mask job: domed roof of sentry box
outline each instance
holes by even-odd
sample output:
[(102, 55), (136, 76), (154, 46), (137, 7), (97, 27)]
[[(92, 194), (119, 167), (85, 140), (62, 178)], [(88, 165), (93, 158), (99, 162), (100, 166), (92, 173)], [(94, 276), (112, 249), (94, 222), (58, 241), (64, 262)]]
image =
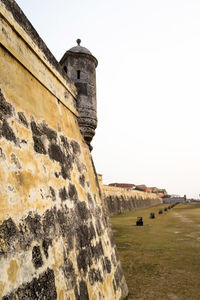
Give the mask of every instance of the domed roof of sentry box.
[(69, 51), (77, 53), (83, 53), (91, 55), (93, 54), (86, 48), (82, 46), (80, 46), (81, 41), (82, 40), (78, 39), (75, 41), (77, 42), (77, 46), (73, 47), (68, 50)]
[(66, 58), (72, 55), (73, 56), (77, 57), (81, 56), (86, 57), (91, 60), (95, 63), (95, 67), (97, 67), (98, 63), (98, 61), (97, 60), (87, 48), (80, 46), (81, 40), (79, 39), (77, 39), (77, 46), (73, 47), (66, 51), (62, 58), (61, 58), (60, 62), (61, 66), (64, 62), (65, 63)]

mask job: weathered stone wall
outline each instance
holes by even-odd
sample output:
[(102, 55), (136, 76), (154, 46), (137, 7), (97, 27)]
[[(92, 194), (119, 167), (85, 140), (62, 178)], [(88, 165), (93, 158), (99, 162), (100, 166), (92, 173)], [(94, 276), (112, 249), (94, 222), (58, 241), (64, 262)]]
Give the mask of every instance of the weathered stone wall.
[(102, 176), (98, 174), (99, 185), (100, 185), (103, 196), (104, 202), (107, 209), (109, 215), (112, 216), (122, 213), (130, 211), (135, 209), (148, 207), (156, 205), (162, 203), (162, 201), (157, 195), (153, 193), (149, 193), (133, 190), (105, 185), (103, 185), (102, 180)]
[(72, 82), (63, 74), (59, 65), (13, 0), (0, 0), (0, 299), (49, 299), (69, 300), (104, 299), (108, 300), (123, 299), (127, 294), (127, 289), (109, 223), (101, 198), (100, 191), (90, 152), (79, 130), (75, 105), (76, 89)]

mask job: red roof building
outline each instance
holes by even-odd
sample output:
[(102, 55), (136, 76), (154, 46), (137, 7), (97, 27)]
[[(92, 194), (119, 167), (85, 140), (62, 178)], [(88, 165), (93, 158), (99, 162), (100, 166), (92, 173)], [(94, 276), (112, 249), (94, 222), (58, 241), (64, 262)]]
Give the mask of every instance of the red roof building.
[(108, 185), (111, 186), (123, 188), (130, 189), (135, 189), (135, 185), (134, 184), (122, 183), (112, 183)]

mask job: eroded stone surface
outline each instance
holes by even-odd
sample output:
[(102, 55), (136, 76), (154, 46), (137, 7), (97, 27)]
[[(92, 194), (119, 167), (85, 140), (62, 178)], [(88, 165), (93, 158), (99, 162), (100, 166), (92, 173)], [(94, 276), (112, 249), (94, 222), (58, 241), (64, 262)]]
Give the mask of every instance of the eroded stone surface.
[[(5, 20), (0, 17), (0, 56), (4, 58), (0, 60), (0, 218), (0, 299), (48, 299), (71, 300), (78, 299), (82, 300), (91, 298), (95, 295), (96, 299), (120, 299), (127, 294), (127, 287), (122, 289), (125, 277), (116, 275), (121, 268), (116, 252), (114, 241), (110, 241), (111, 233), (109, 223), (100, 194), (97, 177), (90, 153), (80, 133), (74, 107), (73, 108), (75, 89), (71, 82), (66, 89), (69, 80), (64, 83), (53, 68), (54, 62), (48, 62), (49, 54), (30, 24), (14, 1), (2, 0), (0, 4), (0, 13), (4, 15)], [(112, 283), (119, 278), (119, 285), (115, 290)], [(56, 95), (64, 95), (65, 103), (60, 100)]]
[[(1, 157), (12, 165), (11, 173), (17, 180), (15, 184), (9, 186), (9, 192), (16, 190), (16, 195), (21, 192), (19, 188), (18, 181), (22, 185), (27, 183), (24, 176), (26, 161), (26, 155), (31, 151), (34, 163), (39, 166), (44, 158), (50, 163), (50, 170), (52, 174), (59, 173), (58, 177), (53, 177), (51, 184), (44, 187), (44, 183), (39, 181), (36, 186), (33, 181), (27, 184), (34, 184), (40, 198), (44, 203), (44, 208), (27, 209), (25, 214), (18, 212), (21, 217), (18, 221), (10, 217), (4, 220), (0, 226), (0, 256), (2, 260), (21, 253), (17, 263), (21, 266), (21, 280), (23, 280), (23, 267), (20, 262), (24, 253), (30, 253), (29, 259), (30, 269), (37, 271), (39, 277), (35, 278), (6, 294), (3, 299), (17, 299), (24, 293), (30, 299), (40, 292), (41, 297), (51, 299), (57, 295), (55, 275), (48, 261), (56, 262), (56, 270), (60, 272), (63, 279), (65, 293), (73, 293), (76, 299), (89, 299), (89, 288), (98, 284), (102, 284), (107, 275), (113, 272), (114, 280), (112, 287), (113, 293), (117, 295), (117, 288), (122, 278), (117, 261), (115, 245), (109, 234), (108, 225), (103, 211), (97, 203), (97, 195), (93, 194), (89, 184), (85, 185), (85, 181), (87, 177), (86, 166), (80, 167), (83, 163), (81, 147), (77, 142), (51, 129), (46, 123), (33, 121), (33, 117), (29, 118), (21, 112), (26, 123), (20, 121), (29, 133), (29, 138), (25, 140), (28, 148), (27, 153), (21, 148), (7, 135), (1, 135), (0, 142), (8, 141), (12, 146), (12, 154), (7, 158), (7, 150), (3, 151), (1, 146)], [(44, 278), (48, 279), (53, 287), (52, 291), (41, 292), (41, 288)], [(13, 124), (13, 132), (15, 139), (22, 140), (22, 134), (18, 134)], [(8, 113), (15, 110), (4, 98), (5, 107), (9, 107)], [(19, 114), (10, 116), (14, 123), (18, 121)], [(42, 170), (43, 177), (47, 176), (47, 164)], [(71, 179), (78, 170), (76, 185)], [(62, 250), (56, 245), (60, 238), (62, 242)], [(46, 266), (48, 271), (41, 275), (40, 270)], [(2, 120), (5, 120), (8, 114), (5, 109), (5, 118), (2, 113)], [(75, 250), (76, 255), (73, 259), (69, 258)], [(30, 197), (31, 189), (23, 198)], [(57, 251), (59, 251), (60, 262), (57, 261)], [(63, 167), (68, 175), (63, 177)], [(12, 173), (14, 165), (18, 172)], [(85, 197), (81, 197), (83, 189)], [(49, 209), (45, 208), (47, 202)]]
[[(81, 148), (77, 142), (57, 133), (46, 124), (44, 129), (43, 123), (38, 123), (32, 119), (29, 124), (28, 119), (23, 112), (23, 117), (26, 122), (23, 126), (30, 131), (30, 139), (26, 141), (37, 161), (38, 154), (42, 156), (39, 158), (47, 157), (53, 167), (57, 168), (57, 171), (51, 170), (53, 174), (59, 171), (59, 175), (56, 180), (65, 179), (62, 173), (62, 169), (67, 167), (67, 182), (58, 185), (52, 184), (48, 187), (45, 195), (43, 186), (39, 184), (37, 188), (43, 200), (52, 202), (51, 208), (43, 210), (43, 214), (38, 210), (28, 210), (26, 215), (20, 219), (17, 223), (11, 218), (4, 220), (0, 226), (0, 257), (7, 258), (11, 255), (14, 256), (20, 251), (30, 252), (30, 263), (34, 269), (39, 271), (44, 266), (50, 267), (47, 262), (52, 255), (52, 251), (56, 251), (55, 244), (57, 239), (62, 238), (63, 242), (63, 252), (60, 264), (62, 276), (65, 282), (65, 287), (66, 291), (73, 291), (75, 299), (89, 299), (89, 292), (86, 280), (80, 280), (80, 274), (84, 274), (84, 278), (88, 278), (90, 286), (95, 286), (95, 284), (103, 284), (104, 278), (113, 271), (114, 276), (113, 293), (117, 294), (117, 289), (122, 275), (119, 274), (120, 267), (114, 272), (117, 260), (114, 245), (114, 241), (111, 242), (113, 249), (111, 253), (112, 257), (108, 256), (106, 248), (110, 243), (102, 244), (102, 237), (105, 241), (105, 230), (107, 226), (103, 212), (96, 202), (96, 194), (92, 195), (90, 189), (90, 185), (85, 185), (86, 167), (77, 168), (77, 165), (81, 166)], [(14, 291), (5, 295), (3, 299), (18, 299), (23, 293), (27, 295), (27, 299), (35, 298), (37, 293), (41, 293), (41, 299), (55, 297), (56, 294), (54, 272), (48, 268), (48, 271), (26, 284), (23, 284)], [(23, 185), (23, 174), (24, 170), (20, 163), (17, 155), (13, 147), (13, 151), (10, 157), (10, 163), (15, 165), (19, 171), (16, 175)], [(53, 287), (52, 291), (41, 292), (41, 288), (44, 278), (48, 279)], [(71, 180), (75, 168), (79, 170), (77, 186)], [(80, 200), (79, 189), (85, 189), (85, 199)], [(68, 256), (72, 251), (76, 251), (77, 255), (75, 260), (71, 260)], [(10, 137), (4, 134), (1, 138), (2, 141), (6, 140), (12, 143), (13, 141)], [(14, 110), (11, 104), (6, 106), (6, 100), (4, 99), (5, 106), (9, 108), (9, 112)], [(17, 136), (17, 133), (12, 133), (20, 140), (22, 136)], [(1, 148), (1, 153), (8, 159)], [(18, 145), (14, 143), (14, 147), (18, 149)], [(114, 259), (115, 265), (111, 266)], [(43, 173), (46, 174), (46, 166)], [(110, 234), (106, 238), (110, 240)], [(5, 120), (3, 114), (1, 119)], [(8, 112), (5, 109), (6, 117)], [(17, 185), (13, 189), (18, 189)]]
[(53, 300), (57, 299), (57, 293), (55, 283), (55, 278), (53, 270), (52, 270), (48, 268), (45, 272), (40, 275), (39, 278), (35, 278), (30, 282), (22, 285), (15, 291), (3, 297), (2, 300), (12, 300), (25, 299), (29, 300), (36, 299), (44, 299)]

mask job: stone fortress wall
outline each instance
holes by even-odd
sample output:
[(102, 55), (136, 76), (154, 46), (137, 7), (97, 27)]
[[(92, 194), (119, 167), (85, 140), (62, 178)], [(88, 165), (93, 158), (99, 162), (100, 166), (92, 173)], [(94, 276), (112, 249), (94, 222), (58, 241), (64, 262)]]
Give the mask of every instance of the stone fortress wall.
[(6, 300), (10, 299), (87, 300), (109, 300), (122, 299), (127, 295), (128, 291), (121, 267), (105, 207), (101, 197), (101, 193), (88, 144), (90, 140), (87, 135), (87, 144), (82, 136), (78, 123), (78, 113), (76, 107), (77, 89), (35, 31), (20, 9), (13, 0), (0, 0), (0, 299)]
[(98, 174), (99, 185), (100, 185), (102, 191), (104, 202), (104, 204), (107, 209), (109, 215), (112, 216), (122, 213), (137, 209), (142, 208), (153, 206), (162, 203), (162, 199), (161, 199), (154, 193), (150, 193), (134, 190), (119, 187), (115, 187), (106, 185), (103, 185), (102, 179), (102, 175)]

